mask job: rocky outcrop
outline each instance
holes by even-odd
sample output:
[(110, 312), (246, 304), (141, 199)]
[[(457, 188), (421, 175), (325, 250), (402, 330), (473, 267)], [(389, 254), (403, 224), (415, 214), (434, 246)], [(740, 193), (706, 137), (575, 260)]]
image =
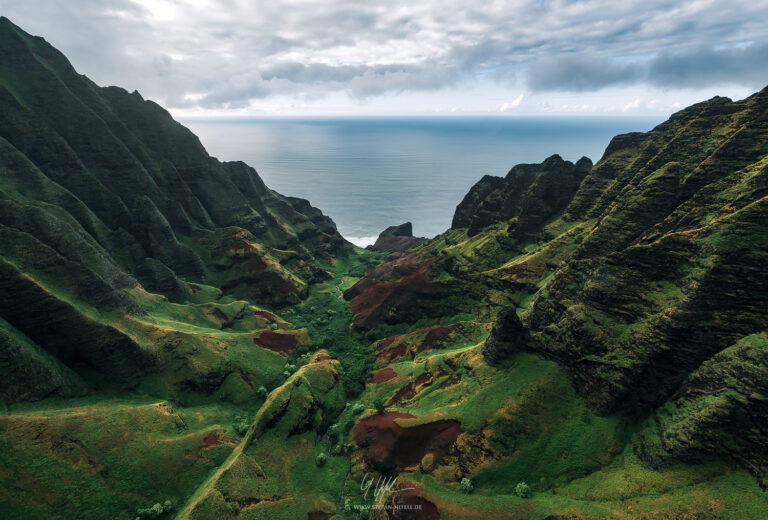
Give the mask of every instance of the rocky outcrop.
[(490, 365), (496, 365), (516, 353), (524, 350), (528, 337), (528, 333), (517, 315), (517, 310), (513, 307), (507, 307), (502, 310), (497, 317), (490, 334), (483, 348), (483, 355), (486, 361)]
[(428, 239), (420, 237), (414, 237), (413, 235), (411, 222), (407, 222), (397, 226), (390, 226), (381, 233), (374, 244), (368, 248), (375, 251), (388, 252), (390, 253), (404, 251), (417, 247), (425, 242)]
[(484, 227), (518, 217), (512, 233), (515, 237), (522, 238), (535, 234), (543, 223), (568, 204), (584, 178), (592, 167), (592, 161), (585, 157), (574, 163), (564, 161), (559, 155), (553, 155), (540, 164), (520, 164), (511, 169), (505, 178), (485, 176), (475, 185), (456, 208), (451, 228), (467, 228), (470, 236), (475, 235)]

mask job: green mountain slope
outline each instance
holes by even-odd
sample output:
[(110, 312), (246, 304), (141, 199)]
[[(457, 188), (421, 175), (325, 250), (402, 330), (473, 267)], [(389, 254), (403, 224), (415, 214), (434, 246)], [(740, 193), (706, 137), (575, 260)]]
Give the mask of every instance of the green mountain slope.
[[(163, 368), (159, 350), (120, 322), (146, 316), (144, 288), (177, 303), (214, 301), (221, 296), (279, 307), (306, 299), (309, 286), (331, 275), (319, 265), (353, 250), (337, 232), (332, 221), (305, 201), (281, 196), (267, 188), (253, 169), (242, 163), (222, 163), (208, 155), (197, 139), (158, 105), (115, 87), (101, 88), (75, 72), (65, 57), (40, 38), (26, 34), (7, 19), (0, 18), (0, 261), (3, 289), (0, 299), (0, 316), (27, 339), (14, 344), (18, 350), (30, 340), (66, 365), (81, 364), (110, 380), (126, 381)], [(32, 370), (57, 370), (30, 351), (28, 356), (14, 360)], [(209, 296), (201, 296), (202, 285), (217, 287)], [(50, 392), (66, 395), (72, 390), (64, 385)], [(28, 391), (39, 393), (32, 382)], [(222, 310), (223, 323), (230, 320)]]

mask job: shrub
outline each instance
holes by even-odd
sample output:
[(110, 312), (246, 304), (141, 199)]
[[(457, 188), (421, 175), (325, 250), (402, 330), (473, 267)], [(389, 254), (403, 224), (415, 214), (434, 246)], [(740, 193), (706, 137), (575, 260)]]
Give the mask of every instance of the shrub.
[(316, 458), (316, 464), (318, 467), (322, 467), (326, 464), (327, 460), (327, 455), (324, 453), (320, 453)]
[(264, 386), (260, 386), (257, 390), (257, 396), (262, 399), (267, 399), (265, 398), (269, 395), (267, 390)]
[(386, 402), (384, 398), (385, 397), (379, 396), (374, 399), (372, 403), (374, 408), (378, 414), (382, 414), (385, 412), (386, 408)]
[(357, 403), (351, 407), (350, 413), (354, 416), (360, 415), (361, 413), (365, 411), (366, 407), (361, 403)]
[(519, 482), (515, 487), (514, 491), (517, 496), (521, 498), (530, 498), (531, 494), (530, 487), (524, 482)]
[(473, 484), (470, 478), (464, 477), (463, 479), (462, 477), (460, 484), (463, 492), (468, 494), (472, 492), (474, 488)]
[(251, 424), (251, 421), (248, 415), (244, 414), (239, 414), (234, 417), (233, 429), (238, 435), (242, 437), (248, 430)]
[(339, 439), (340, 436), (338, 424), (335, 424), (329, 428), (328, 439), (331, 444), (335, 444)]
[(171, 500), (166, 500), (163, 504), (159, 503), (156, 503), (152, 506), (148, 508), (142, 508), (137, 510), (136, 515), (136, 519), (156, 519), (173, 510), (173, 506)]

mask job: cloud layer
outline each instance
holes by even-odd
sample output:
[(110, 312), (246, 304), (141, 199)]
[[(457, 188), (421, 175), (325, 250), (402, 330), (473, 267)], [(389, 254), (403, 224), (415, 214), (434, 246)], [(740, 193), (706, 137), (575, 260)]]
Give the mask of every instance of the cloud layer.
[(519, 93), (566, 92), (593, 92), (616, 86), (646, 86), (662, 89), (692, 89), (731, 84), (756, 89), (768, 84), (768, 38), (764, 22), (768, 17), (768, 0), (731, 0), (726, 4), (712, 0), (673, 2), (662, 0), (605, 1), (533, 0), (492, 1), (476, 7), (463, 0), (438, 0), (377, 2), (284, 0), (269, 2), (238, 0), (81, 0), (72, 3), (53, 0), (0, 1), (0, 11), (27, 31), (42, 35), (68, 55), (78, 69), (100, 83), (117, 84), (137, 90), (171, 108), (245, 109), (258, 100), (277, 98), (311, 101), (340, 95), (353, 100), (365, 100), (402, 93), (434, 92), (446, 89), (482, 89), (484, 85), (515, 90), (504, 111), (520, 106)]

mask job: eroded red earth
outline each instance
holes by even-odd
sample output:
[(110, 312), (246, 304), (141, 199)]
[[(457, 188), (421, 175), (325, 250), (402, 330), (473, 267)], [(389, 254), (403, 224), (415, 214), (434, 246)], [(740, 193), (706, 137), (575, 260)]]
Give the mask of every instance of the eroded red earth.
[(396, 377), (396, 372), (391, 368), (385, 368), (374, 373), (371, 377), (369, 382), (373, 384), (379, 384), (390, 380)]
[(369, 466), (382, 473), (397, 471), (418, 464), (426, 454), (432, 453), (437, 461), (446, 453), (462, 431), (460, 423), (455, 420), (441, 420), (409, 427), (403, 427), (396, 423), (396, 419), (414, 418), (408, 413), (390, 412), (365, 418), (353, 428), (354, 441), (363, 449), (363, 457)]
[(268, 330), (260, 332), (257, 336), (253, 338), (253, 342), (257, 345), (275, 352), (283, 353), (287, 353), (297, 348), (300, 344), (299, 339), (293, 335)]

